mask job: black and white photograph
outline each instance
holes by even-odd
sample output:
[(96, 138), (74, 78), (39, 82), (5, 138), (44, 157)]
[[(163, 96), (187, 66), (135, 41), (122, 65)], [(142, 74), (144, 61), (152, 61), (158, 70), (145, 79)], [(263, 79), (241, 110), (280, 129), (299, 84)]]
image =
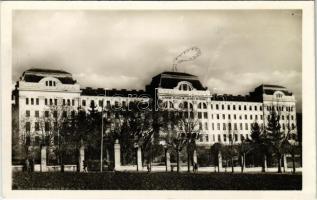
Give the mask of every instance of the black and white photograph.
[(303, 128), (304, 100), (303, 83), (303, 9), (297, 9), (97, 9), (33, 9), (18, 9), (12, 11), (11, 66), (10, 98), (11, 112), (10, 137), (11, 143), (10, 170), (12, 191), (41, 190), (88, 190), (199, 191), (243, 190), (248, 191), (303, 191), (303, 167), (310, 164), (302, 161), (304, 156), (303, 142), (314, 133)]

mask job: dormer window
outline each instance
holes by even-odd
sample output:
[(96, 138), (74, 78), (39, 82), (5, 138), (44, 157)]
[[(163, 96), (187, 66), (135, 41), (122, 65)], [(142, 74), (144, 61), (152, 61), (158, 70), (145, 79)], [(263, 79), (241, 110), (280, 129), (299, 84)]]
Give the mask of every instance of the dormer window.
[(186, 91), (192, 91), (193, 90), (192, 86), (188, 83), (183, 82), (183, 83), (180, 84), (178, 88), (179, 90)]
[(56, 86), (56, 81), (48, 80), (50, 81), (45, 81), (45, 85), (49, 87)]

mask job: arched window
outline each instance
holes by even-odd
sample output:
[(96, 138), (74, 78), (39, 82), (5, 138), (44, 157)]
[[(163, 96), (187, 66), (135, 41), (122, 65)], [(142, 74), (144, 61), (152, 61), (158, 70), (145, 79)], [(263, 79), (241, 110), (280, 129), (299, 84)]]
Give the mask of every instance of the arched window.
[(193, 89), (191, 85), (187, 83), (183, 82), (185, 83), (182, 83), (180, 84), (178, 89), (184, 91), (192, 91)]

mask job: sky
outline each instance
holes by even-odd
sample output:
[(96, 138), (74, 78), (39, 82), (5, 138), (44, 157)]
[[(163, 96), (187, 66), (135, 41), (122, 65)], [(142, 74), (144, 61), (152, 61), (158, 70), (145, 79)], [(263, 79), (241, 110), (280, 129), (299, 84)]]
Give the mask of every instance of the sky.
[(13, 20), (13, 44), (12, 57), (13, 61), (12, 76), (13, 81), (17, 81), (24, 71), (31, 68), (60, 69), (70, 72), (82, 87), (129, 89), (144, 89), (146, 84), (150, 83), (152, 77), (164, 71), (171, 71), (174, 59), (185, 50), (191, 47), (198, 47), (201, 51), (201, 55), (192, 61), (184, 62), (177, 66), (178, 71), (190, 73), (198, 76), (203, 84), (215, 93), (238, 94), (245, 95), (261, 84), (275, 84), (284, 86), (295, 94), (297, 101), (297, 110), (301, 112), (302, 92), (302, 31), (302, 13), (298, 10), (189, 10), (168, 11), (133, 10), (63, 11), (21, 11), (14, 11)]

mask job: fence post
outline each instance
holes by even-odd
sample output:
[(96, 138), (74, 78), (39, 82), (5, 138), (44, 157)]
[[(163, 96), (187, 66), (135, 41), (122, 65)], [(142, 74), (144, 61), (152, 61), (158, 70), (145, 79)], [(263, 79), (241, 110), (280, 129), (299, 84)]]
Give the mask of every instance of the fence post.
[(121, 164), (121, 160), (120, 162), (121, 158), (120, 145), (118, 139), (115, 141), (114, 148), (114, 170), (120, 170)]
[(170, 153), (169, 152), (166, 148), (165, 154), (166, 158), (166, 169), (167, 173), (169, 171), (171, 171), (170, 155)]
[(137, 171), (143, 170), (142, 169), (142, 153), (141, 148), (139, 145), (137, 148)]
[(79, 172), (83, 172), (84, 171), (84, 167), (85, 153), (85, 149), (84, 145), (81, 145), (80, 149), (79, 150), (79, 166), (78, 164), (79, 168)]
[(46, 172), (47, 170), (47, 148), (46, 146), (42, 146), (41, 151), (41, 163), (40, 168), (41, 166), (41, 172)]
[(287, 158), (286, 154), (283, 154), (283, 164), (284, 168), (283, 166), (284, 172), (287, 172), (288, 167), (287, 166)]
[(223, 170), (222, 163), (222, 155), (220, 151), (219, 150), (218, 157), (218, 170), (219, 172)]

